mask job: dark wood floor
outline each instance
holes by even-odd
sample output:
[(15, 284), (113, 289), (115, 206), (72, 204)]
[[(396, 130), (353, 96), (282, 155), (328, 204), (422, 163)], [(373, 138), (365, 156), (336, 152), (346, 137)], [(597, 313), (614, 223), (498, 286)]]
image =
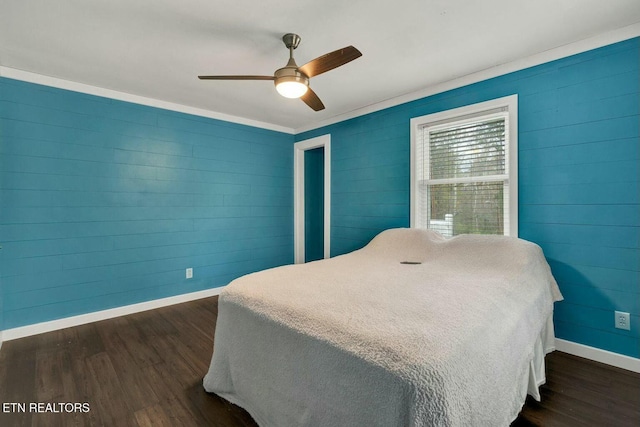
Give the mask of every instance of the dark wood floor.
[[(256, 426), (246, 412), (214, 395), (206, 394), (201, 385), (211, 357), (217, 310), (217, 297), (201, 300), (26, 338), (4, 342), (0, 354), (0, 426), (80, 426), (84, 425), (127, 426)], [(516, 427), (534, 426), (640, 426), (640, 375), (555, 351), (547, 357), (548, 381), (542, 388), (542, 403), (528, 400), (519, 418), (512, 425)], [(63, 413), (29, 412), (29, 405), (33, 403), (88, 403), (89, 412)], [(10, 403), (26, 403), (26, 413), (13, 412), (19, 409)], [(47, 408), (43, 405), (40, 410), (55, 409), (65, 411), (60, 406)]]

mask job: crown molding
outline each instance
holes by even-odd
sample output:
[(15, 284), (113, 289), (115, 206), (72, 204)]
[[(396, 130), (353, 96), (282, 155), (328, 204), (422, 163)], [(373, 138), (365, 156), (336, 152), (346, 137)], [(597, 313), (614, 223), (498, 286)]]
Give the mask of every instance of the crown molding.
[(421, 90), (396, 97), (342, 114), (335, 116), (314, 124), (295, 129), (294, 134), (305, 132), (385, 109), (458, 88), (482, 81), (556, 60), (640, 36), (640, 22), (578, 41), (567, 44), (526, 57), (502, 64), (428, 87)]
[(418, 91), (392, 98), (299, 128), (291, 128), (278, 125), (160, 100), (80, 83), (3, 66), (0, 66), (0, 77), (4, 77), (113, 99), (174, 111), (290, 134), (297, 134), (316, 129), (423, 98), (499, 76), (563, 58), (636, 37), (640, 36), (640, 22), (624, 27), (544, 51), (540, 53), (499, 65), (431, 86)]
[(51, 87), (123, 101), (178, 112), (244, 125), (290, 134), (294, 133), (294, 129), (273, 124), (203, 109), (137, 95), (127, 93), (49, 76), (39, 74), (4, 66), (0, 66), (0, 77), (8, 78)]

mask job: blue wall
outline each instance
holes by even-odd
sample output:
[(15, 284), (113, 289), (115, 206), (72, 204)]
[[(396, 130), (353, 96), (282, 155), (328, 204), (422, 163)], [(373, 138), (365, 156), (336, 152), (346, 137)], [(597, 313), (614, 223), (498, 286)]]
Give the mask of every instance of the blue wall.
[[(6, 79), (0, 77), (0, 245), (0, 274), (4, 329), (220, 286), (241, 274), (293, 262), (293, 136), (287, 134)], [(186, 281), (184, 272), (186, 267), (194, 268), (194, 278)]]
[[(640, 212), (639, 170), (640, 123), (640, 38), (626, 41), (435, 95), (297, 135), (296, 141), (330, 133), (332, 142), (332, 256), (360, 248), (384, 228), (409, 226), (409, 158), (411, 118), (513, 94), (519, 95), (519, 236), (537, 243), (543, 248), (566, 300), (556, 305), (556, 334), (560, 338), (635, 357), (640, 357)], [(614, 329), (614, 310), (631, 312), (631, 332)]]
[[(0, 329), (4, 329), (222, 285), (244, 273), (293, 261), (292, 145), (294, 137), (290, 135), (0, 78), (0, 244), (4, 247), (0, 252)], [(557, 337), (640, 358), (640, 124), (640, 38), (630, 40), (456, 89), (297, 135), (295, 141), (330, 133), (332, 140), (332, 256), (361, 247), (384, 228), (409, 226), (409, 122), (410, 118), (513, 94), (519, 94), (519, 194), (520, 236), (542, 245), (566, 300), (556, 305)], [(630, 311), (632, 332), (613, 329), (613, 310)], [(194, 279), (184, 280), (184, 268), (194, 267)]]

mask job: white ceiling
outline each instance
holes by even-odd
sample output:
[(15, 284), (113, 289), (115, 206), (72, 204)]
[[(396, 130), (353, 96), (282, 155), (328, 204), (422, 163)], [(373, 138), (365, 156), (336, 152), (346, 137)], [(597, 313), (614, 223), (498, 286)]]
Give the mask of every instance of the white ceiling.
[[(267, 0), (0, 0), (0, 66), (29, 72), (267, 123), (291, 129), (303, 129), (396, 97), (437, 86), (443, 83), (585, 39), (631, 26), (635, 29), (640, 21), (640, 0), (482, 0)], [(311, 86), (324, 102), (326, 109), (315, 113), (301, 101), (281, 98), (269, 81), (200, 81), (195, 76), (203, 74), (271, 74), (286, 63), (289, 54), (280, 39), (287, 31), (299, 34), (303, 40), (294, 55), (299, 66), (320, 55), (353, 44), (364, 56), (342, 67), (312, 79)]]

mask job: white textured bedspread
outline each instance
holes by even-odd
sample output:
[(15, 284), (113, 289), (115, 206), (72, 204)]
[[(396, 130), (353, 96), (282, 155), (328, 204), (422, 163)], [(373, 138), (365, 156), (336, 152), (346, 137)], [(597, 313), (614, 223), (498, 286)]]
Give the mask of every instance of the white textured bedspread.
[[(211, 368), (204, 379), (204, 388), (246, 409), (261, 426), (508, 426), (518, 414), (525, 400), (534, 346), (551, 315), (554, 302), (562, 298), (540, 248), (532, 243), (510, 237), (466, 235), (445, 239), (435, 232), (413, 229), (393, 229), (380, 234), (361, 250), (327, 260), (276, 268), (244, 276), (232, 282), (221, 292)], [(402, 264), (403, 260), (422, 264)]]

